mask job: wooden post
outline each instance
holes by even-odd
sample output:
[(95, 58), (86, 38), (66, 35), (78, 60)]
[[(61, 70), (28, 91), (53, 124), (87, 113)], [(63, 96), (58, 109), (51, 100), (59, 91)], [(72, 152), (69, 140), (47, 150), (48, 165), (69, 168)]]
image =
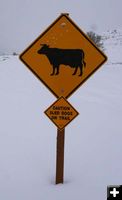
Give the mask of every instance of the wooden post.
[(57, 156), (56, 161), (56, 184), (63, 183), (64, 167), (64, 149), (65, 133), (65, 129), (61, 130), (57, 129), (57, 153), (56, 158)]

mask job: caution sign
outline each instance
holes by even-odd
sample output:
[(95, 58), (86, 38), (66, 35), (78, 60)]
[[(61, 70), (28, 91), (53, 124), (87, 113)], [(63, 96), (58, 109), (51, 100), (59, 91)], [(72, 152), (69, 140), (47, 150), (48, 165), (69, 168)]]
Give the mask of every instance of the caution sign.
[(52, 104), (45, 112), (45, 113), (49, 118), (58, 128), (59, 129), (64, 129), (75, 117), (79, 114), (73, 107), (64, 97), (60, 97), (57, 101)]
[(21, 61), (37, 76), (42, 83), (44, 83), (47, 88), (58, 98), (61, 96), (67, 98), (74, 92), (107, 60), (107, 58), (103, 52), (98, 48), (96, 46), (80, 28), (73, 22), (69, 16), (65, 14), (61, 14), (34, 42), (23, 52), (20, 56)]

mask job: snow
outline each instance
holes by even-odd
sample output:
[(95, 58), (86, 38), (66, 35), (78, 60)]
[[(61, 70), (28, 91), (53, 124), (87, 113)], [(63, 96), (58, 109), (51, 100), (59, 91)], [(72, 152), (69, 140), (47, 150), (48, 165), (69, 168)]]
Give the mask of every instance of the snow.
[[(117, 64), (122, 64), (122, 59), (121, 57), (122, 53), (121, 55), (122, 51), (121, 53), (122, 43), (122, 29), (117, 29), (116, 31), (116, 29), (111, 31), (109, 29), (107, 32), (103, 33), (103, 38), (104, 44), (106, 47), (106, 54), (109, 55), (109, 64), (114, 64), (119, 65)], [(111, 48), (111, 52), (110, 50)]]
[(122, 30), (117, 30), (117, 34), (111, 31), (104, 33), (105, 52), (109, 59), (107, 63), (100, 69), (82, 86), (67, 100), (76, 108), (80, 115), (66, 127), (65, 150), (65, 165), (64, 184), (55, 185), (55, 169), (56, 147), (56, 138), (57, 130), (55, 126), (46, 116), (44, 112), (56, 99), (48, 90), (20, 61), (17, 56), (5, 55), (0, 57), (0, 146), (0, 199), (3, 200), (66, 200), (87, 200), (92, 198), (95, 200), (101, 200), (106, 199), (107, 191), (107, 185), (117, 185), (122, 184), (122, 161), (121, 157), (122, 147), (122, 125), (121, 121), (122, 117), (122, 59), (122, 45), (121, 41), (122, 37)]

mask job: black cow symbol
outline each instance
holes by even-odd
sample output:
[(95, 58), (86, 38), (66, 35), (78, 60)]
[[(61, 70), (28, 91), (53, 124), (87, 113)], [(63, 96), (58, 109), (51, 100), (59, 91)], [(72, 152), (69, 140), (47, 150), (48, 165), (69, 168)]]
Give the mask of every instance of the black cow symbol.
[(45, 44), (41, 44), (41, 48), (38, 50), (38, 54), (42, 54), (46, 55), (50, 63), (53, 67), (53, 71), (52, 71), (51, 75), (58, 75), (59, 73), (59, 69), (61, 64), (63, 65), (67, 65), (71, 67), (71, 68), (75, 68), (74, 73), (71, 75), (75, 75), (77, 72), (78, 68), (80, 69), (80, 73), (79, 75), (80, 77), (83, 73), (83, 67), (87, 66), (84, 60), (84, 51), (81, 49), (64, 49), (54, 48), (50, 48), (49, 45)]

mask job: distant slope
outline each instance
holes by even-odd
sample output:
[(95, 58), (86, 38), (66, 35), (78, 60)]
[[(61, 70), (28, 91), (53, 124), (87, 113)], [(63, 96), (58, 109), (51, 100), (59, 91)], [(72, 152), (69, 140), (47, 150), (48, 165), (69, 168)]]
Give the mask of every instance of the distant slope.
[(116, 30), (109, 30), (103, 33), (102, 36), (103, 34), (103, 39), (105, 50), (105, 52), (108, 57), (108, 64), (111, 64), (122, 65), (122, 29), (118, 29)]

